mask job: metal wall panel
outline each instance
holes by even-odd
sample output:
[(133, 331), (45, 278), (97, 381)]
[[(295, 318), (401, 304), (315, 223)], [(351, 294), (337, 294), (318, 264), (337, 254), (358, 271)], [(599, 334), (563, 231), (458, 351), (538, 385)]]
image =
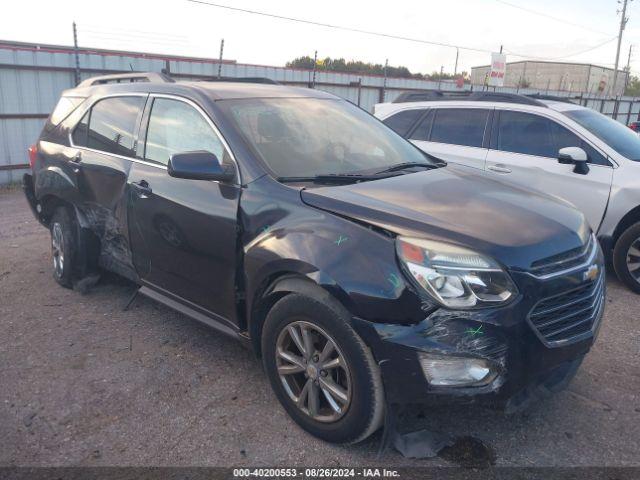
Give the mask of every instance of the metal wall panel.
[[(1, 118), (2, 115), (45, 115), (52, 110), (62, 91), (73, 86), (75, 60), (73, 51), (67, 47), (41, 46), (34, 44), (13, 44), (0, 47), (0, 166), (24, 164), (27, 160), (26, 148), (36, 140), (44, 122), (44, 118)], [(218, 76), (218, 63), (214, 60), (160, 56), (140, 53), (86, 50), (79, 53), (81, 79), (115, 71), (162, 71), (168, 63), (170, 72), (177, 76)], [(360, 107), (371, 112), (375, 104), (380, 102), (385, 82), (384, 76), (318, 71), (315, 75), (317, 88), (357, 103), (360, 96)], [(266, 77), (288, 84), (305, 87), (312, 81), (313, 72), (303, 69), (230, 63), (223, 63), (221, 73), (225, 77)], [(636, 120), (640, 114), (640, 100), (630, 97), (621, 97), (617, 102), (613, 99), (604, 99), (595, 95), (582, 100), (582, 104), (600, 111), (604, 103), (604, 113), (610, 116), (617, 110), (616, 120), (626, 123), (627, 119)], [(427, 89), (458, 90), (453, 81), (442, 82), (402, 78), (388, 78), (386, 82), (385, 101), (393, 101), (404, 89)], [(511, 88), (495, 88), (499, 92), (528, 94), (539, 93), (566, 97), (567, 92)], [(19, 170), (0, 171), (0, 184), (19, 180), (23, 172)], [(465, 85), (464, 90), (472, 89), (471, 85)], [(476, 85), (475, 90), (483, 88)]]
[[(0, 165), (11, 165), (28, 164), (28, 159), (27, 148), (36, 141), (41, 131), (44, 124), (44, 119), (0, 119)], [(0, 184), (6, 184), (20, 181), (24, 170), (0, 170)]]

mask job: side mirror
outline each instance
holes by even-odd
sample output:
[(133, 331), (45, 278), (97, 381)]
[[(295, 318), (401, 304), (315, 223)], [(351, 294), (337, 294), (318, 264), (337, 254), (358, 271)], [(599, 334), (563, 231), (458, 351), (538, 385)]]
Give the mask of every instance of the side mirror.
[(170, 176), (178, 178), (203, 180), (230, 181), (235, 178), (235, 170), (234, 166), (229, 164), (221, 165), (218, 160), (216, 155), (207, 151), (192, 151), (173, 154), (170, 158), (168, 164), (167, 169)]
[(585, 175), (589, 172), (588, 157), (585, 151), (579, 147), (566, 147), (560, 149), (558, 153), (558, 162), (562, 164), (574, 164), (575, 166), (573, 172), (577, 174)]

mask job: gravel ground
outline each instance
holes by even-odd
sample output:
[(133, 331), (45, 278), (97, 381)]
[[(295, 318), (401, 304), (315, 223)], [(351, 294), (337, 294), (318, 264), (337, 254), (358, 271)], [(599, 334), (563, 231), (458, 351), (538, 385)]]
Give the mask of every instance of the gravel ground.
[[(454, 453), (429, 460), (408, 460), (392, 450), (377, 458), (380, 434), (357, 446), (332, 446), (307, 435), (288, 418), (272, 393), (258, 362), (238, 343), (149, 300), (140, 297), (129, 311), (122, 310), (134, 286), (109, 275), (86, 295), (59, 287), (51, 277), (48, 232), (35, 221), (20, 190), (0, 190), (0, 465), (63, 466), (89, 465), (316, 466), (421, 466), (450, 465), (460, 461)], [(483, 442), (499, 466), (640, 466), (640, 376), (638, 372), (640, 322), (638, 318), (639, 297), (629, 292), (615, 279), (610, 277), (606, 313), (599, 337), (570, 388), (517, 417), (472, 407), (440, 408), (410, 417), (411, 424)]]

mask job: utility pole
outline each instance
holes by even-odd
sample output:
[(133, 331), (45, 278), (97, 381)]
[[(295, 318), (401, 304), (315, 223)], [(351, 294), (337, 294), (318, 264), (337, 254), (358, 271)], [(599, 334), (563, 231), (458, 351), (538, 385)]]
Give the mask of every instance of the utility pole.
[(626, 15), (627, 6), (628, 2), (634, 0), (618, 0), (618, 3), (622, 2), (621, 16), (617, 45), (614, 70), (612, 89), (615, 92), (617, 80), (618, 69), (622, 37), (628, 18)]
[(443, 75), (444, 66), (441, 66), (439, 79), (438, 84), (438, 90), (442, 89), (441, 88), (442, 79)]
[(384, 103), (386, 95), (387, 77), (388, 59), (385, 60), (384, 71), (383, 89), (382, 92), (382, 103)]
[(313, 71), (312, 76), (311, 88), (315, 89), (316, 79), (317, 59), (317, 50), (315, 50), (314, 55)]
[(630, 61), (631, 61), (633, 45), (630, 45), (629, 48), (628, 59), (626, 67), (625, 88), (625, 92), (627, 88), (630, 78)]
[(224, 39), (221, 39), (218, 69), (217, 78), (221, 80), (222, 67), (223, 57), (224, 43)]
[(457, 76), (458, 61), (459, 57), (459, 49), (460, 48), (456, 47), (456, 57), (454, 69), (454, 77)]
[(73, 36), (74, 46), (75, 66), (74, 75), (75, 83), (77, 86), (80, 82), (80, 71), (79, 54), (78, 47), (77, 30), (75, 20), (73, 23)]

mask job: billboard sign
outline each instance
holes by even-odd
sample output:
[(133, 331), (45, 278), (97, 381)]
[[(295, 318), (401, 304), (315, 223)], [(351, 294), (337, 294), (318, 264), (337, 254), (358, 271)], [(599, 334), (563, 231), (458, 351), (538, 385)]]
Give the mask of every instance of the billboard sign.
[(501, 53), (495, 53), (495, 52), (491, 54), (491, 65), (489, 74), (488, 79), (488, 86), (500, 87), (504, 86), (504, 82), (506, 70), (506, 55)]

